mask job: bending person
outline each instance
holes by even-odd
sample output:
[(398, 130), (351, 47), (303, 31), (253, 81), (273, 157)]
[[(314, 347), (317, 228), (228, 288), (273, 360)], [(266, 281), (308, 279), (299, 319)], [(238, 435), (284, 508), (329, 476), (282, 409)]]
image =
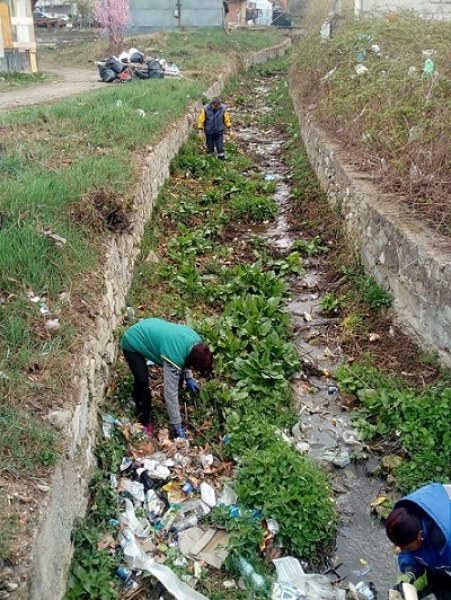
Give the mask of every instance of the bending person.
[(136, 323), (127, 330), (123, 337), (121, 344), (124, 355), (134, 376), (134, 398), (139, 421), (145, 428), (146, 433), (151, 436), (153, 432), (151, 416), (151, 392), (149, 386), (148, 360), (163, 368), (164, 382), (164, 395), (169, 418), (177, 437), (186, 438), (185, 433), (181, 420), (178, 395), (180, 387), (184, 381), (189, 390), (195, 393), (199, 391), (200, 386), (193, 378), (191, 368), (203, 375), (207, 375), (212, 372), (213, 364), (213, 355), (207, 344), (203, 343), (199, 335), (189, 327), (154, 318), (149, 318)]
[(451, 600), (451, 486), (437, 483), (431, 483), (421, 488), (397, 502), (386, 523), (387, 536), (400, 550), (398, 561), (401, 574), (397, 581), (398, 588), (405, 582), (414, 584), (421, 596), (433, 592), (438, 600)]

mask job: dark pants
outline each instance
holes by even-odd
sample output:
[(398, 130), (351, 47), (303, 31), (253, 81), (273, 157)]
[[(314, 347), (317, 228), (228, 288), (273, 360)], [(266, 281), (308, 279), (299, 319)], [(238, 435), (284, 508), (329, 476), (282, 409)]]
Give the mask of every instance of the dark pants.
[(148, 368), (144, 356), (136, 352), (123, 349), (124, 355), (131, 370), (134, 377), (134, 398), (136, 406), (136, 410), (139, 421), (142, 425), (146, 425), (150, 422), (151, 404), (151, 393), (149, 387), (149, 377)]
[(425, 590), (420, 593), (419, 598), (425, 598), (429, 594), (433, 593), (437, 600), (451, 600), (451, 576), (446, 575), (446, 574), (430, 570), (427, 570), (427, 575), (428, 585)]
[(215, 148), (216, 147), (218, 158), (222, 160), (225, 158), (224, 147), (224, 133), (216, 133), (214, 134), (206, 134), (206, 138), (207, 152), (209, 154), (214, 154)]

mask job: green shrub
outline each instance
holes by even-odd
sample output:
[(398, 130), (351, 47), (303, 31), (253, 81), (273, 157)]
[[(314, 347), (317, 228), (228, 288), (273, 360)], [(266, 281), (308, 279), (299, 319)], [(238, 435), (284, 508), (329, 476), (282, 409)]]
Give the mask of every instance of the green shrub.
[(274, 441), (268, 448), (248, 453), (244, 456), (243, 465), (239, 470), (235, 488), (241, 501), (245, 506), (262, 509), (264, 517), (277, 519), (280, 526), (279, 538), (286, 551), (313, 561), (317, 559), (334, 538), (335, 529), (334, 512), (329, 497), (330, 492), (326, 477), (309, 459), (302, 456), (291, 446), (282, 441)]
[(247, 194), (243, 194), (232, 198), (230, 204), (230, 208), (233, 216), (239, 218), (255, 222), (261, 222), (276, 218), (278, 211), (278, 207), (274, 200), (264, 196), (259, 196)]
[(432, 480), (451, 481), (451, 389), (451, 381), (444, 381), (436, 385), (429, 385), (420, 391), (406, 385), (395, 378), (386, 376), (373, 367), (357, 364), (345, 365), (338, 368), (336, 373), (339, 384), (343, 389), (356, 395), (363, 407), (352, 415), (363, 439), (398, 439), (409, 456), (395, 471), (399, 487), (407, 492)]

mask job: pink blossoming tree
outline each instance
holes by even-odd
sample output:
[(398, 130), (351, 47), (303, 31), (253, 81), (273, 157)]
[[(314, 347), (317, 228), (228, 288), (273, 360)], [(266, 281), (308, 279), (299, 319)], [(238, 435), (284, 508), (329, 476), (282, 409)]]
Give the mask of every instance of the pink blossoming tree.
[(122, 50), (123, 36), (124, 28), (130, 23), (129, 12), (129, 0), (95, 0), (95, 13), (97, 19), (108, 35), (109, 43), (109, 48), (111, 53), (116, 53)]

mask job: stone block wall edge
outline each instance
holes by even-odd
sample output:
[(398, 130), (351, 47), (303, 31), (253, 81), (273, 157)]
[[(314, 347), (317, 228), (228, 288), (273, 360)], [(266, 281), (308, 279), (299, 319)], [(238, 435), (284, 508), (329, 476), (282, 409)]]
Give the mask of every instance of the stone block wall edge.
[(395, 317), (400, 327), (423, 348), (436, 353), (444, 365), (451, 366), (451, 255), (448, 242), (433, 232), (423, 223), (409, 215), (406, 209), (396, 199), (378, 191), (367, 174), (354, 171), (347, 163), (342, 151), (314, 122), (311, 116), (303, 108), (295, 85), (290, 81), (290, 93), (300, 126), (301, 135), (312, 166), (331, 206), (341, 213), (355, 249), (360, 255), (364, 266), (380, 286), (393, 295)]

